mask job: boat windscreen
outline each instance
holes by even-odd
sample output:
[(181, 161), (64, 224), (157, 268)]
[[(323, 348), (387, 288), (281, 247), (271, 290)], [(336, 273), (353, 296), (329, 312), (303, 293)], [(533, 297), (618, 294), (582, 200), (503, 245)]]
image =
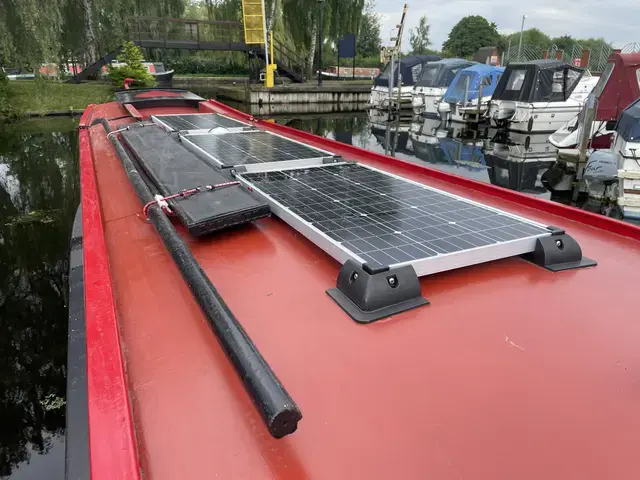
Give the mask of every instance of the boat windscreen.
[(544, 68), (534, 64), (518, 64), (507, 68), (495, 91), (493, 98), (497, 100), (506, 100), (526, 102), (561, 102), (566, 101), (574, 90), (583, 74), (583, 70), (567, 65), (560, 64)]
[(443, 61), (425, 65), (420, 76), (415, 86), (438, 88), (444, 88), (449, 86), (459, 71), (472, 65), (472, 62), (466, 62), (462, 61), (456, 62)]
[(640, 141), (640, 98), (623, 111), (616, 127), (616, 130), (621, 137), (627, 141), (631, 141), (636, 142)]

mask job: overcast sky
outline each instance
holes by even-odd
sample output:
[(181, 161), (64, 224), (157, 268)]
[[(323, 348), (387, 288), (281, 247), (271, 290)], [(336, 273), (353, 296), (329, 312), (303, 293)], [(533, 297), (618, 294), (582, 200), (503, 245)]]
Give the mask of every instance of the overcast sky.
[[(403, 50), (409, 49), (409, 29), (416, 26), (421, 16), (426, 15), (430, 26), (430, 36), (434, 49), (439, 50), (446, 39), (452, 27), (463, 17), (469, 15), (480, 15), (497, 24), (499, 33), (511, 33), (520, 31), (522, 15), (527, 15), (524, 29), (536, 27), (552, 37), (567, 34), (577, 38), (603, 37), (618, 49), (630, 42), (640, 42), (640, 0), (540, 0), (521, 2), (510, 0), (415, 0), (405, 2), (409, 5), (403, 40)], [(402, 11), (403, 1), (377, 0), (376, 10), (381, 16), (381, 35), (384, 46), (389, 44), (389, 31), (399, 23)]]

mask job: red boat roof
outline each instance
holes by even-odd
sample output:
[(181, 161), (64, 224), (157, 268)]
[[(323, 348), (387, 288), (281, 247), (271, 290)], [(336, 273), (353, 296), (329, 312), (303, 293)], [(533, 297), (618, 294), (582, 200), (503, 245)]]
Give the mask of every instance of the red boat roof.
[(618, 52), (613, 52), (609, 57), (608, 64), (613, 64), (614, 66), (609, 79), (602, 79), (607, 82), (600, 96), (597, 109), (596, 120), (603, 121), (612, 121), (618, 119), (622, 111), (640, 96), (640, 77), (638, 74), (638, 68), (640, 68), (640, 53), (623, 54)]
[[(567, 229), (578, 240), (585, 254), (599, 261), (597, 267), (553, 273), (514, 257), (420, 278), (421, 290), (432, 304), (368, 325), (355, 324), (323, 291), (334, 286), (341, 265), (275, 216), (203, 239), (191, 238), (183, 227), (176, 227), (207, 275), (305, 414), (296, 432), (278, 441), (271, 437), (154, 228), (141, 215), (142, 207), (101, 124), (94, 121), (127, 115), (122, 105), (111, 103), (88, 108), (81, 122), (80, 138), (84, 242), (91, 465), (93, 479), (133, 478), (160, 479), (223, 478), (227, 479), (454, 478), (494, 479), (513, 478), (635, 479), (640, 476), (637, 446), (640, 442), (639, 376), (640, 372), (640, 323), (634, 320), (637, 271), (640, 266), (640, 230), (635, 226), (409, 163), (263, 121), (256, 125), (406, 177), (537, 221)], [(200, 112), (221, 112), (247, 121), (248, 116), (212, 101), (199, 104)], [(187, 107), (139, 108), (142, 115), (187, 112)]]

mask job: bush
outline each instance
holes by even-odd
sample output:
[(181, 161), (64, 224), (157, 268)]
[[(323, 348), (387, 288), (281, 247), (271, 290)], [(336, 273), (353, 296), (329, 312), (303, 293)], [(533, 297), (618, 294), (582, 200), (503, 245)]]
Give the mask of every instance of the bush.
[(0, 123), (3, 119), (10, 119), (15, 118), (18, 114), (17, 110), (11, 105), (10, 98), (10, 91), (9, 81), (5, 73), (0, 69)]
[(125, 42), (123, 45), (123, 52), (117, 57), (118, 61), (127, 64), (121, 67), (111, 67), (109, 70), (109, 77), (112, 82), (121, 88), (124, 86), (124, 80), (131, 77), (134, 81), (132, 86), (145, 87), (149, 87), (154, 85), (154, 79), (142, 62), (144, 58), (138, 47), (132, 42)]
[(172, 60), (165, 60), (165, 66), (168, 70), (173, 69), (177, 75), (186, 74), (236, 75), (243, 76), (250, 74), (248, 66), (220, 59), (190, 57), (188, 58), (180, 58)]

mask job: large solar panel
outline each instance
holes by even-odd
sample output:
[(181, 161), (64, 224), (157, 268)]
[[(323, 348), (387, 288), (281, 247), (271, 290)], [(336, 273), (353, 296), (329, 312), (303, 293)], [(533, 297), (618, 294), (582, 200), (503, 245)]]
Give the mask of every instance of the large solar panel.
[(181, 136), (183, 143), (189, 148), (197, 153), (204, 159), (215, 165), (222, 167), (234, 167), (243, 166), (248, 172), (263, 171), (271, 169), (316, 165), (333, 159), (333, 154), (269, 132), (254, 130), (242, 132), (225, 134), (194, 134)]
[(341, 262), (351, 258), (375, 267), (412, 263), (419, 276), (483, 262), (527, 253), (534, 250), (537, 238), (552, 234), (545, 226), (397, 176), (355, 163), (342, 163), (327, 166), (256, 173), (246, 173), (238, 176), (241, 182), (270, 203), (273, 212)]
[(167, 131), (172, 132), (193, 132), (208, 131), (217, 128), (233, 129), (234, 132), (251, 126), (247, 123), (241, 122), (220, 114), (200, 114), (160, 115), (152, 116), (152, 121), (160, 126)]

